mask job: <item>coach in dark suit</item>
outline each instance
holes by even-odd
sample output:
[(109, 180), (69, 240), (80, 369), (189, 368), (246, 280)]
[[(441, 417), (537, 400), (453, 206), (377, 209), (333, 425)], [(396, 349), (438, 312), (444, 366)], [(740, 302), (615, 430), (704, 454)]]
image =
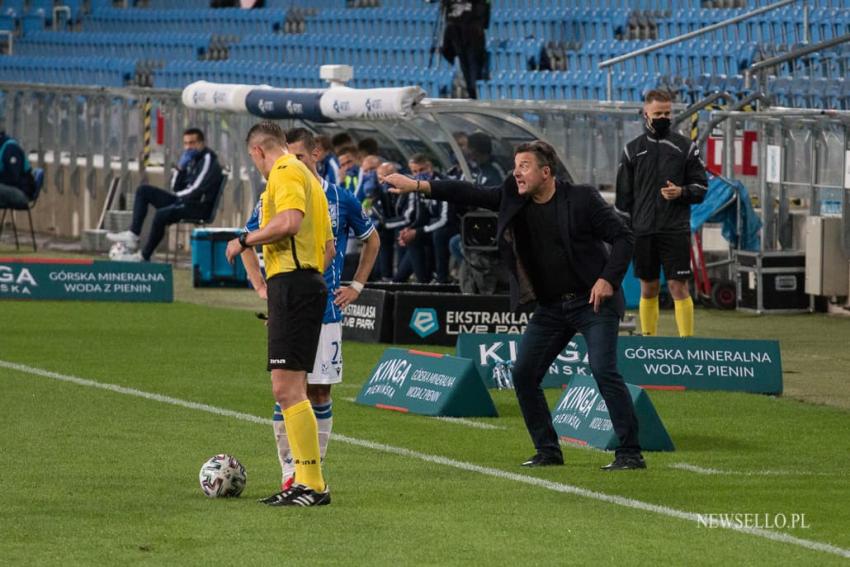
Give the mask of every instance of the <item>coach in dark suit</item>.
[(624, 299), (620, 286), (631, 258), (634, 240), (633, 233), (593, 187), (573, 185), (555, 178), (556, 156), (554, 149), (544, 141), (521, 144), (515, 151), (515, 171), (500, 186), (482, 187), (460, 181), (418, 181), (395, 173), (385, 179), (399, 193), (421, 191), (436, 199), (498, 211), (498, 247), (509, 273), (512, 308), (535, 301), (538, 305), (521, 340), (513, 373), (516, 394), (527, 427), (537, 452), (522, 465), (527, 466), (563, 465), (563, 457), (541, 384), (548, 368), (577, 332), (581, 332), (587, 343), (590, 367), (607, 407), (620, 444), (612, 463), (603, 468), (607, 470), (645, 468), (638, 440), (638, 424), (631, 398), (616, 365), (619, 323), (624, 311)]

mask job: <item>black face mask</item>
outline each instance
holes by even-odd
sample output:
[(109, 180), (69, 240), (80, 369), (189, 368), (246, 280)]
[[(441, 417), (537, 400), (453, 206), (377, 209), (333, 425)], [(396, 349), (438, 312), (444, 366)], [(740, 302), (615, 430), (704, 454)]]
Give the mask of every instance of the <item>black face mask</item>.
[(655, 134), (659, 138), (664, 137), (670, 129), (671, 123), (671, 119), (666, 117), (662, 117), (649, 120), (649, 124), (651, 129)]

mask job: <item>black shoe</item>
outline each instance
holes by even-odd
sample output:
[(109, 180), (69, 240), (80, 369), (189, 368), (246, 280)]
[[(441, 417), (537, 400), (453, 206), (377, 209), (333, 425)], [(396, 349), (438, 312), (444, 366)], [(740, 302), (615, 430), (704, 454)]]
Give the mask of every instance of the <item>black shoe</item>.
[(551, 455), (538, 453), (521, 464), (524, 467), (533, 467), (554, 466), (563, 465), (564, 463), (563, 456), (559, 455)]
[(327, 486), (324, 491), (318, 492), (302, 484), (295, 484), (289, 489), (260, 501), (270, 506), (299, 506), (303, 507), (328, 505), (331, 501), (329, 490)]
[(281, 498), (281, 495), (286, 491), (281, 491), (265, 498), (258, 499), (256, 502), (264, 504), (270, 504), (276, 501)]
[(605, 466), (601, 467), (601, 470), (607, 471), (641, 469), (646, 469), (646, 464), (644, 458), (639, 454), (634, 455), (624, 455), (616, 456), (613, 462)]

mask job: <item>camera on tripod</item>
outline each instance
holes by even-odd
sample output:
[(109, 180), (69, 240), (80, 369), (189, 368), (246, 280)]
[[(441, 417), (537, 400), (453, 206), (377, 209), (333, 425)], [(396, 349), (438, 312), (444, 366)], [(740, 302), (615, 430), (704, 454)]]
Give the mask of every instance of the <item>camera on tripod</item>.
[(462, 241), (465, 249), (470, 250), (486, 252), (498, 251), (497, 236), (497, 232), (498, 214), (490, 211), (474, 211), (465, 214), (461, 220), (461, 229)]

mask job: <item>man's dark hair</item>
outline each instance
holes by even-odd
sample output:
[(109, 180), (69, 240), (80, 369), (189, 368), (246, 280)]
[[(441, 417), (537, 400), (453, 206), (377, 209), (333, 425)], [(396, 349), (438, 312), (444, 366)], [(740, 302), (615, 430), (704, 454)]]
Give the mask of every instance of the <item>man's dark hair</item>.
[(378, 155), (379, 151), (379, 146), (377, 141), (373, 138), (363, 138), (357, 145), (358, 150), (360, 151), (363, 156), (374, 155)]
[(331, 138), (331, 142), (334, 148), (337, 148), (341, 146), (347, 146), (353, 144), (353, 140), (351, 136), (346, 132), (342, 132), (335, 135)]
[(191, 135), (197, 137), (200, 142), (205, 142), (205, 138), (204, 134), (200, 129), (192, 127), (187, 129), (183, 131), (183, 136)]
[(321, 147), (324, 151), (328, 152), (332, 151), (334, 147), (329, 137), (325, 135), (316, 135), (315, 140), (316, 144)]
[(644, 103), (649, 104), (655, 101), (666, 103), (667, 102), (673, 102), (673, 96), (671, 92), (666, 90), (654, 89), (647, 92), (645, 96)]
[(316, 139), (310, 131), (302, 127), (301, 127), (291, 129), (286, 132), (286, 141), (290, 144), (299, 142), (303, 143), (304, 147), (307, 152), (312, 152), (316, 147)]
[(481, 132), (476, 132), (471, 134), (467, 137), (468, 141), (468, 147), (472, 150), (479, 154), (488, 156), (492, 155), (492, 142), (489, 136)]
[(553, 176), (557, 168), (558, 160), (555, 150), (550, 144), (540, 140), (535, 141), (523, 143), (516, 148), (515, 155), (521, 153), (533, 153), (540, 167), (548, 166)]
[(337, 153), (338, 157), (347, 154), (349, 154), (357, 158), (359, 153), (357, 147), (353, 145), (344, 145)]
[(246, 137), (246, 144), (250, 146), (254, 139), (262, 137), (262, 141), (257, 142), (266, 149), (275, 143), (286, 148), (286, 138), (284, 132), (277, 123), (269, 121), (263, 121), (252, 126)]
[(433, 161), (427, 154), (423, 153), (416, 153), (410, 157), (408, 161), (413, 164), (422, 165), (429, 164), (433, 166)]

